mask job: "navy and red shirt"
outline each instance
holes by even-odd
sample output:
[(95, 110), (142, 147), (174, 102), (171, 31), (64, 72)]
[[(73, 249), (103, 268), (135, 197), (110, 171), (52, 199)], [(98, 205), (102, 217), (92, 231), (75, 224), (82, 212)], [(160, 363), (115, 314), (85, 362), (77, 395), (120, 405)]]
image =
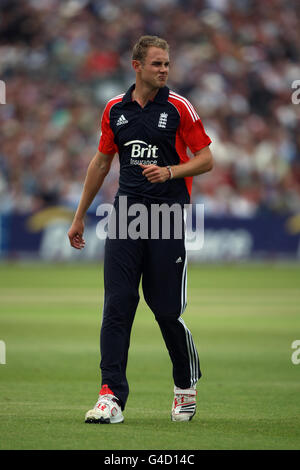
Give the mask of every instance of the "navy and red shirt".
[(120, 164), (119, 190), (117, 194), (138, 197), (144, 197), (165, 202), (178, 202), (184, 204), (190, 202), (193, 177), (168, 180), (163, 183), (151, 183), (142, 174), (142, 169), (139, 164), (153, 164), (161, 166), (176, 165), (188, 161), (187, 148), (194, 154), (211, 143), (211, 139), (207, 135), (196, 111), (187, 99), (170, 90), (165, 86), (159, 90), (153, 101), (149, 101), (143, 109), (137, 102), (132, 100), (132, 95), (135, 85), (132, 85), (126, 93), (119, 95), (108, 101), (103, 114), (101, 124), (101, 135), (98, 150), (105, 154), (119, 154)]

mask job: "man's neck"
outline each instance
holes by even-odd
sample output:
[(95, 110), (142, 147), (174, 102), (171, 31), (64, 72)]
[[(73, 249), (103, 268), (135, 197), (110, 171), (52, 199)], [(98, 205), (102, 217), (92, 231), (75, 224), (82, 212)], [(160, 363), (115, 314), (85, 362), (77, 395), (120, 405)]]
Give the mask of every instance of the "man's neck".
[(154, 100), (154, 99), (157, 94), (159, 90), (159, 88), (149, 88), (145, 86), (140, 85), (137, 83), (135, 88), (132, 93), (132, 99), (138, 102), (141, 107), (145, 107), (148, 102)]

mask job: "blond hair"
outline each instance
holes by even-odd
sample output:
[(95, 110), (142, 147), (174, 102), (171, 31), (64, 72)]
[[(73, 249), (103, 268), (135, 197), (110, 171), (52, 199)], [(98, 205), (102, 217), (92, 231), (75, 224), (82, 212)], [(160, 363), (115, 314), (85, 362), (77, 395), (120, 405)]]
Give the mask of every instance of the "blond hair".
[(144, 63), (145, 58), (147, 54), (147, 51), (149, 47), (155, 47), (160, 48), (169, 52), (169, 45), (166, 40), (162, 39), (157, 36), (153, 36), (145, 35), (146, 36), (141, 36), (136, 44), (134, 45), (132, 55), (132, 59), (140, 61), (142, 63)]

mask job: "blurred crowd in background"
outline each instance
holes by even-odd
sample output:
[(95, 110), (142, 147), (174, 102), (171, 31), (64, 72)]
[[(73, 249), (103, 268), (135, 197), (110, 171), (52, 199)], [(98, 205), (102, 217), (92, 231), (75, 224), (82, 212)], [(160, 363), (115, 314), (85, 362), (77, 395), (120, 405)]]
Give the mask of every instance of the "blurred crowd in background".
[[(232, 215), (247, 217), (266, 211), (293, 213), (300, 209), (300, 134), (299, 129), (300, 105), (292, 102), (293, 82), (300, 79), (300, 0), (14, 0), (0, 0), (0, 79), (6, 83), (6, 105), (0, 105), (0, 213), (36, 211), (50, 205), (64, 205), (75, 209), (79, 200), (87, 167), (98, 146), (102, 113), (107, 100), (124, 91), (135, 81), (131, 64), (131, 49), (142, 34), (158, 35), (166, 39), (171, 47), (171, 67), (168, 86), (191, 101), (197, 110), (212, 141), (211, 149), (215, 159), (215, 166), (212, 172), (194, 179), (193, 202), (205, 203), (205, 213), (217, 217)], [(101, 202), (111, 202), (118, 187), (118, 159), (116, 155), (111, 170), (91, 209)]]

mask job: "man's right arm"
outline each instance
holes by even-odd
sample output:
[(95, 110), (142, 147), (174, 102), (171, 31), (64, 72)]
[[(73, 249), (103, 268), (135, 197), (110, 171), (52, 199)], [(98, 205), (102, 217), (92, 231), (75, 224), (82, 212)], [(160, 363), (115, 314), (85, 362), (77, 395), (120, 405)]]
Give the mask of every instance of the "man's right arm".
[(77, 249), (83, 248), (85, 243), (83, 238), (84, 226), (84, 218), (87, 211), (93, 200), (101, 187), (106, 176), (110, 169), (114, 154), (108, 155), (97, 151), (97, 152), (89, 164), (80, 201), (68, 234), (71, 246)]

